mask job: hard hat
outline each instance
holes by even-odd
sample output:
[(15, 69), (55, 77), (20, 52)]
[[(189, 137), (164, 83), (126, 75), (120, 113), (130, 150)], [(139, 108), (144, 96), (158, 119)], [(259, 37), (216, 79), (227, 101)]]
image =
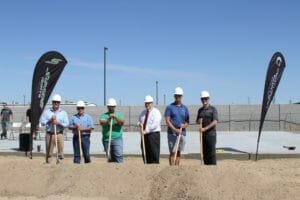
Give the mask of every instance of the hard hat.
[(113, 98), (109, 98), (107, 102), (107, 106), (116, 106), (117, 104), (115, 99)]
[(176, 87), (174, 91), (174, 95), (183, 95), (183, 89), (180, 87)]
[(210, 96), (208, 92), (206, 91), (202, 91), (201, 94), (201, 98), (209, 98)]
[(80, 100), (77, 102), (77, 107), (85, 107), (85, 105), (84, 101)]
[(144, 102), (145, 103), (150, 103), (154, 101), (152, 96), (148, 95), (146, 97), (145, 95)]
[(55, 94), (52, 99), (52, 101), (56, 101), (61, 102), (61, 96), (59, 94)]

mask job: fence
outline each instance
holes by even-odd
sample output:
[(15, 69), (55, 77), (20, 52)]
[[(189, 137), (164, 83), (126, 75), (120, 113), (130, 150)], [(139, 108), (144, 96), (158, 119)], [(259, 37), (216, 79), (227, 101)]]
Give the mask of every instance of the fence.
[[(220, 131), (258, 131), (261, 109), (261, 105), (216, 105), (219, 115), (219, 122), (216, 128)], [(277, 104), (271, 106), (266, 117), (263, 130), (268, 131), (300, 131), (300, 104), (293, 104), (277, 105)], [(117, 111), (124, 113), (125, 117), (124, 131), (138, 131), (137, 122), (139, 114), (145, 108), (142, 106), (121, 106), (117, 107)], [(95, 107), (86, 107), (86, 112), (90, 114), (94, 119), (96, 131), (100, 131), (99, 118), (100, 114), (107, 111), (106, 107), (102, 106)], [(195, 122), (199, 106), (192, 105), (188, 107), (190, 114), (190, 125), (188, 129), (190, 131), (198, 131), (198, 126)], [(25, 106), (10, 106), (14, 114), (14, 121), (19, 122), (24, 121), (27, 107)], [(70, 116), (76, 112), (75, 106), (62, 106)], [(166, 106), (157, 106), (163, 115)], [(166, 132), (166, 125), (164, 120), (162, 120), (162, 130)]]

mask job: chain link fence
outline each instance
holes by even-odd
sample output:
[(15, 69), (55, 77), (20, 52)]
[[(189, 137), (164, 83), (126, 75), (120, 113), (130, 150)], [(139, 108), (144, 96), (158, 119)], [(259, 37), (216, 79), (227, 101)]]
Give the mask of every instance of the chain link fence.
[[(219, 115), (219, 121), (217, 127), (218, 131), (258, 131), (260, 121), (261, 107), (260, 105), (216, 105)], [(271, 106), (266, 117), (263, 131), (300, 131), (300, 104), (276, 105)], [(125, 120), (124, 131), (138, 131), (137, 123), (139, 115), (145, 107), (142, 106), (121, 106), (116, 108), (118, 112), (122, 112), (125, 116)], [(100, 131), (99, 119), (101, 114), (107, 111), (107, 108), (103, 106), (96, 106), (94, 107), (86, 107), (86, 113), (90, 114), (93, 117), (95, 125), (95, 131)], [(25, 115), (28, 107), (24, 106), (10, 106), (14, 114), (14, 122), (22, 122), (26, 119)], [(190, 114), (190, 125), (188, 129), (190, 131), (198, 131), (199, 127), (196, 123), (197, 112), (200, 106), (188, 106)], [(65, 109), (70, 116), (76, 113), (76, 109), (75, 106), (68, 106), (62, 105), (63, 109)], [(161, 112), (163, 117), (166, 106), (156, 106)], [(162, 120), (162, 130), (166, 131), (167, 127), (164, 118)]]

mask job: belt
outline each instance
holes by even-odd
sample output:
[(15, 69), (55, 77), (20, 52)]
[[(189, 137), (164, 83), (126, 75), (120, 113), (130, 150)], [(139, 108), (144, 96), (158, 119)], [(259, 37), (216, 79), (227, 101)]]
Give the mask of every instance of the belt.
[[(49, 134), (53, 135), (55, 133), (53, 132), (47, 132), (47, 134)], [(61, 131), (57, 132), (57, 134), (64, 134), (62, 133), (64, 132)]]
[(156, 132), (151, 132), (145, 133), (145, 135), (158, 134), (161, 132), (159, 131), (154, 131)]

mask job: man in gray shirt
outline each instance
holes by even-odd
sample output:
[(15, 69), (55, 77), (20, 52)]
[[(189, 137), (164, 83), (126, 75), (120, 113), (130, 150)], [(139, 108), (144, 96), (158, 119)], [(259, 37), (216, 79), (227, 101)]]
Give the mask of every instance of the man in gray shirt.
[(11, 109), (7, 107), (7, 103), (4, 103), (3, 105), (3, 109), (1, 111), (1, 118), (2, 130), (1, 139), (7, 139), (7, 132), (9, 125), (10, 121), (14, 120), (13, 119), (13, 113)]
[(207, 165), (216, 165), (216, 133), (216, 127), (218, 120), (218, 113), (215, 107), (210, 105), (209, 102), (210, 94), (206, 91), (202, 91), (201, 96), (201, 101), (203, 105), (198, 111), (196, 122), (200, 124), (201, 123), (202, 123), (202, 127), (200, 131), (203, 136), (203, 144), (202, 142), (203, 148), (203, 154), (204, 164)]

